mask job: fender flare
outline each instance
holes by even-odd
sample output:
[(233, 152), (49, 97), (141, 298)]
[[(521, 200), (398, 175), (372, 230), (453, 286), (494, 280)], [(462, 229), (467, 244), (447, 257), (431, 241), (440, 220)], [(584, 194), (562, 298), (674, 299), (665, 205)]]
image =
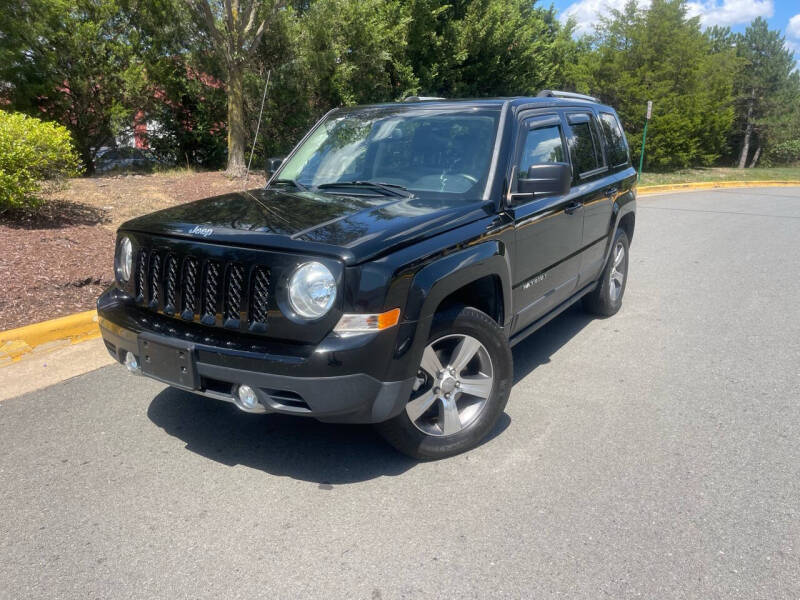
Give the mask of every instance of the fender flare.
[(427, 343), (436, 310), (444, 299), (457, 290), (486, 276), (497, 276), (500, 282), (505, 323), (501, 324), (504, 331), (509, 331), (506, 326), (512, 315), (511, 278), (510, 260), (507, 247), (502, 241), (492, 239), (470, 245), (451, 253), (438, 256), (418, 270), (412, 278), (407, 293), (403, 320), (399, 325), (393, 364), (387, 373), (388, 380), (404, 379), (415, 375), (424, 349)]
[(623, 217), (629, 214), (635, 214), (635, 196), (633, 190), (629, 191), (617, 198), (614, 203), (612, 211), (612, 220), (610, 234), (607, 242), (603, 259), (604, 266), (611, 251), (614, 235), (618, 228)]
[(500, 282), (505, 320), (511, 317), (511, 274), (509, 257), (505, 244), (498, 240), (488, 240), (441, 257), (423, 267), (414, 276), (408, 294), (405, 312), (407, 320), (429, 321), (442, 301), (448, 296), (459, 289), (477, 280), (487, 276), (497, 276)]

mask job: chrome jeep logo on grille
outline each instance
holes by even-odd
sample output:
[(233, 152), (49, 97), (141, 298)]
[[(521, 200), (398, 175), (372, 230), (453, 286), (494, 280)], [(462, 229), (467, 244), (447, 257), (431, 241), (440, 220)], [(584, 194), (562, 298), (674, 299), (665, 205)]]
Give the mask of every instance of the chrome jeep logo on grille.
[(189, 234), (199, 235), (205, 237), (210, 236), (213, 232), (213, 228), (196, 226), (188, 231)]

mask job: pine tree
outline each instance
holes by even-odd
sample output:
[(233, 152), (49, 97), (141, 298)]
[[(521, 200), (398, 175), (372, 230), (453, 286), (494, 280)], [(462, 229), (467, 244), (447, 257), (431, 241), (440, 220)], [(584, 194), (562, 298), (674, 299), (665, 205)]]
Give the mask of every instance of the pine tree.
[(649, 168), (664, 169), (713, 164), (723, 151), (733, 119), (733, 77), (736, 63), (733, 48), (718, 44), (701, 30), (698, 18), (689, 18), (684, 0), (654, 0), (649, 8), (641, 8), (634, 0), (630, 0), (622, 10), (612, 11), (610, 17), (602, 21), (591, 41), (592, 51), (582, 56), (583, 70), (591, 75), (580, 91), (587, 91), (616, 107), (628, 132), (630, 144), (634, 151), (640, 147), (647, 100), (654, 102), (653, 116), (648, 131), (648, 150), (645, 161)]
[[(737, 53), (744, 63), (738, 74), (736, 85), (740, 132), (742, 136), (737, 167), (743, 168), (747, 166), (752, 142), (755, 135), (760, 140), (750, 165), (754, 166), (761, 152), (761, 143), (768, 129), (768, 122), (775, 119), (780, 111), (784, 109), (787, 95), (791, 96), (791, 73), (794, 68), (793, 54), (785, 47), (785, 40), (779, 31), (770, 30), (766, 21), (760, 16), (749, 25), (744, 33), (737, 38)], [(798, 101), (798, 96), (794, 95), (794, 100)]]

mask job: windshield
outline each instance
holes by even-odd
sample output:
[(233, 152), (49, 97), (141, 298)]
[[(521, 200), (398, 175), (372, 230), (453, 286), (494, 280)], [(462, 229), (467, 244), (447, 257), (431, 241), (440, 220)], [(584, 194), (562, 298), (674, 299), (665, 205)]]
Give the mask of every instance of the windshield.
[(357, 183), (362, 186), (366, 182), (400, 186), (415, 195), (438, 196), (454, 199), (480, 200), (487, 180), (500, 112), (485, 109), (467, 108), (460, 110), (433, 108), (380, 107), (333, 114), (312, 133), (278, 172), (275, 180), (290, 181), (304, 187), (334, 193), (346, 193), (347, 186), (330, 184)]

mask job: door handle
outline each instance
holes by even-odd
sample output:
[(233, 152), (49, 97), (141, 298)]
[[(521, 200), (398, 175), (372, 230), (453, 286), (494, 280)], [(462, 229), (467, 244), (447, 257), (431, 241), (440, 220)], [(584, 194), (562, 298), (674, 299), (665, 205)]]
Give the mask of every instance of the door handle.
[(611, 197), (615, 196), (618, 192), (618, 188), (613, 187), (615, 188), (610, 188), (605, 191), (605, 196), (610, 198)]
[(578, 209), (582, 207), (582, 203), (574, 201), (564, 207), (564, 212), (567, 214), (571, 214), (575, 213)]

